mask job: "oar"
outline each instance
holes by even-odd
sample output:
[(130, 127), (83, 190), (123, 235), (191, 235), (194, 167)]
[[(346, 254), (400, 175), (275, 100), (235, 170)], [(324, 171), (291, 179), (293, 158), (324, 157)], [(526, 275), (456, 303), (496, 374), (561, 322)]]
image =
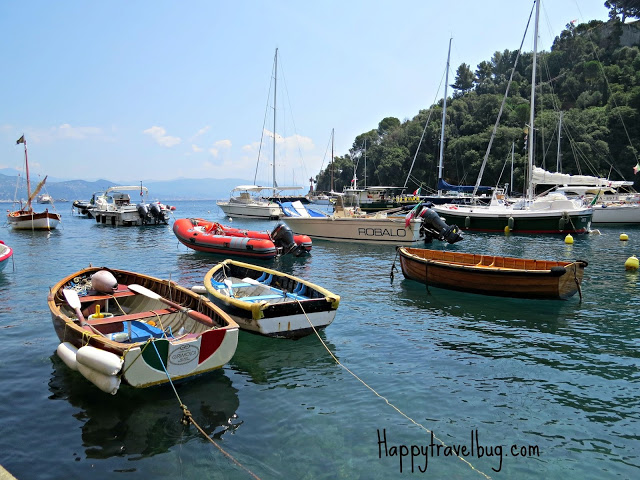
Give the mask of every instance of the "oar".
[(88, 325), (81, 311), (81, 303), (78, 296), (77, 291), (69, 289), (64, 289), (63, 294), (68, 303), (75, 311), (81, 326)]
[(140, 285), (132, 284), (127, 287), (135, 292), (153, 299), (158, 300), (165, 304), (175, 308), (184, 313), (192, 319), (210, 327), (215, 325), (211, 318), (202, 313), (189, 309), (162, 297), (158, 294)]

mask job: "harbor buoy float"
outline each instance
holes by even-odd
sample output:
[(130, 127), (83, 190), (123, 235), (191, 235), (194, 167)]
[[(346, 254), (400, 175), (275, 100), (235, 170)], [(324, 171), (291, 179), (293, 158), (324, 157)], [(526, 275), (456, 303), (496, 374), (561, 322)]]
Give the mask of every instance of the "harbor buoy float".
[(509, 234), (510, 232), (510, 228), (507, 224), (507, 226), (505, 226), (504, 231), (504, 233)]
[(571, 234), (567, 234), (564, 241), (565, 241), (565, 244), (573, 244), (574, 242), (574, 240)]
[(627, 259), (625, 263), (625, 269), (628, 270), (638, 270), (639, 266), (639, 262), (638, 258), (634, 255), (633, 255)]
[(625, 233), (621, 233), (619, 239), (622, 241), (627, 241), (628, 239), (628, 235)]

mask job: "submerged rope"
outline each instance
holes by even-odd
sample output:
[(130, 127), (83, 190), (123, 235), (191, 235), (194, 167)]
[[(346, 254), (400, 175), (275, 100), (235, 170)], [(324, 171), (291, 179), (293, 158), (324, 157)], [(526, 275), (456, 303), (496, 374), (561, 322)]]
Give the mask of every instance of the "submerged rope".
[(153, 341), (149, 341), (153, 346), (159, 359), (164, 371), (168, 378), (168, 382), (171, 386), (183, 412), (183, 416), (181, 420), (181, 423), (186, 426), (191, 422), (201, 434), (224, 455), (239, 467), (249, 474), (253, 478), (257, 480), (261, 479), (249, 469), (242, 464), (226, 451), (205, 432), (193, 418), (193, 417), (187, 406), (183, 403), (174, 385), (154, 342)]
[[(375, 395), (381, 399), (402, 416), (418, 427), (424, 430), (428, 433), (443, 446), (447, 446), (444, 441), (435, 436), (435, 433), (410, 417), (393, 404), (385, 397), (377, 392), (374, 388), (369, 385), (357, 375), (339, 361), (320, 336), (317, 330), (309, 318), (299, 300), (297, 298), (296, 300), (314, 332), (321, 343), (336, 363), (350, 374)], [(492, 478), (476, 468), (467, 460), (457, 454), (458, 459), (459, 459), (470, 467), (474, 471), (488, 479)]]

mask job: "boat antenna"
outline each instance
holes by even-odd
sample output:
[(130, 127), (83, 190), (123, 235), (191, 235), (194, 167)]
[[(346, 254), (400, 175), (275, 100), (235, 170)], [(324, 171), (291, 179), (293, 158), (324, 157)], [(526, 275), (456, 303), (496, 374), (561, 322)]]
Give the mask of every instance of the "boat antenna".
[(440, 141), (439, 163), (438, 170), (438, 196), (442, 196), (442, 191), (440, 187), (440, 181), (443, 175), (443, 161), (444, 147), (445, 125), (446, 116), (447, 98), (447, 91), (448, 77), (450, 65), (450, 54), (452, 38), (450, 38), (449, 43), (449, 47), (447, 59), (446, 74), (445, 78), (444, 93), (443, 102), (442, 121)]

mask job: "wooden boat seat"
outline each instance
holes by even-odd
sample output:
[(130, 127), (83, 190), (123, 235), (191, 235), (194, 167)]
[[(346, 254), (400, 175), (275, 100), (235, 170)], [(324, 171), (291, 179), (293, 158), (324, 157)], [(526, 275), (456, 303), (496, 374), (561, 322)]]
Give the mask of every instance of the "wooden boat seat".
[(247, 297), (238, 297), (238, 299), (242, 301), (253, 302), (265, 300), (284, 299), (289, 300), (287, 299), (296, 300), (306, 300), (309, 298), (289, 293), (287, 293), (286, 297), (282, 294), (278, 294), (262, 295)]
[[(219, 290), (224, 289), (228, 288), (226, 287), (228, 286), (223, 283), (216, 282), (214, 283), (213, 281), (211, 282), (213, 287)], [(254, 286), (256, 286), (248, 283), (235, 283), (231, 285), (233, 289), (237, 288)]]
[(107, 294), (94, 291), (89, 291), (90, 294), (83, 296), (79, 297), (81, 303), (88, 303), (103, 300), (107, 300), (113, 298), (118, 298), (136, 295), (133, 291), (129, 290), (126, 285), (118, 285), (118, 290), (112, 294)]
[(172, 308), (171, 308), (139, 312), (132, 314), (121, 315), (110, 317), (101, 318), (87, 319), (88, 323), (93, 326), (113, 324), (136, 320), (140, 320), (148, 318), (154, 318), (158, 316), (174, 313), (178, 311), (178, 309)]

